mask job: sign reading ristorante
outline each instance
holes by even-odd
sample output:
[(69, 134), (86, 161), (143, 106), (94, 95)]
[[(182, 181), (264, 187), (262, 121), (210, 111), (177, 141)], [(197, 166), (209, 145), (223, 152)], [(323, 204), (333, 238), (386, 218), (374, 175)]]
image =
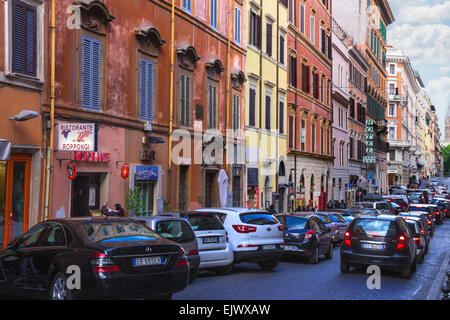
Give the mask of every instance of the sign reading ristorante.
[(58, 151), (95, 151), (96, 125), (93, 123), (59, 123), (58, 126)]

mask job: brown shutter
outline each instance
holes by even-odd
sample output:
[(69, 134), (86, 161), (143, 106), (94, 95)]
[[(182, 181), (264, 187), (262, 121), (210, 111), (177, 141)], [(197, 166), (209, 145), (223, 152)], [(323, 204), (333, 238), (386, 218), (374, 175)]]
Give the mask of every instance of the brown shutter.
[(266, 26), (266, 44), (267, 46), (266, 51), (268, 55), (268, 56), (272, 56), (272, 25), (271, 23), (267, 23)]
[(255, 108), (255, 100), (256, 94), (255, 90), (251, 89), (250, 88), (250, 92), (249, 113), (249, 124), (250, 126), (254, 126), (256, 125)]

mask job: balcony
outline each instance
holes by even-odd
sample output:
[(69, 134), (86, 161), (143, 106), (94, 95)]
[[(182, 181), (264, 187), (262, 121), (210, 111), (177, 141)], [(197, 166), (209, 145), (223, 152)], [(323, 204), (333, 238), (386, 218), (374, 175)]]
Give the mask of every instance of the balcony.
[(389, 140), (389, 146), (392, 148), (410, 148), (411, 146), (411, 141), (409, 140), (399, 140), (395, 139), (393, 140)]
[(407, 102), (407, 96), (403, 94), (401, 95), (396, 93), (392, 93), (392, 92), (388, 94), (388, 100), (391, 102)]

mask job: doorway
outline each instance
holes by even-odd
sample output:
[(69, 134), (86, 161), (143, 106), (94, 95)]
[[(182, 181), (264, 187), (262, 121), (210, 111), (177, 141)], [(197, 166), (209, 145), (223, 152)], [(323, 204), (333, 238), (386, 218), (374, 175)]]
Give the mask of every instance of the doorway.
[(0, 239), (3, 249), (10, 242), (23, 234), (28, 229), (30, 189), (31, 155), (27, 154), (12, 154), (9, 161), (0, 165), (0, 221)]
[[(75, 180), (72, 181), (72, 190), (71, 213), (71, 217), (78, 217), (91, 216), (93, 212), (100, 210), (100, 173), (79, 173)], [(108, 204), (110, 207), (114, 204)]]

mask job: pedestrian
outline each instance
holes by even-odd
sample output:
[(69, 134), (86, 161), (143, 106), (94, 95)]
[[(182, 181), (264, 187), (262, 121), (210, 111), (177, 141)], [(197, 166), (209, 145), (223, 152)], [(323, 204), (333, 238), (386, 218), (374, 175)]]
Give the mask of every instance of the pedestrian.
[(114, 210), (109, 208), (108, 206), (108, 202), (104, 202), (106, 203), (102, 206), (102, 214), (106, 216), (116, 216), (116, 217), (125, 215), (124, 211), (120, 204), (115, 204), (114, 206)]
[(269, 208), (268, 212), (272, 214), (276, 214), (277, 213), (273, 204), (271, 204)]

